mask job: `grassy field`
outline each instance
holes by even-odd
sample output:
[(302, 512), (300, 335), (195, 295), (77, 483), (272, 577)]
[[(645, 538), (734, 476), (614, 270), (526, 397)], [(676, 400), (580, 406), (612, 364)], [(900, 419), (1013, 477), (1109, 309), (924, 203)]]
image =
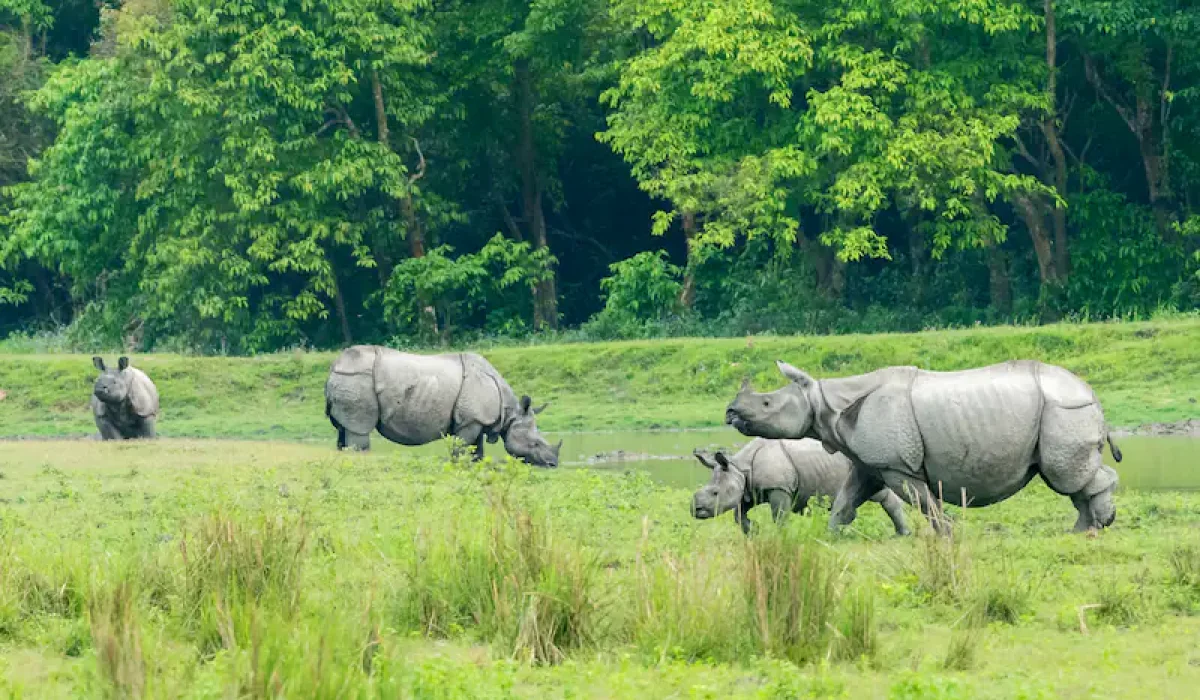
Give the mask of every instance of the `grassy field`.
[(700, 523), (688, 515), (689, 492), (656, 485), (640, 475), (575, 470), (533, 471), (516, 464), (474, 465), (390, 452), (354, 456), (303, 443), (165, 440), (149, 443), (26, 441), (0, 443), (0, 697), (330, 697), (1049, 698), (1194, 696), (1200, 677), (1200, 494), (1119, 494), (1117, 525), (1095, 537), (1066, 534), (1075, 517), (1069, 502), (1036, 483), (1007, 503), (959, 516), (956, 537), (894, 538), (880, 509), (865, 506), (852, 531), (832, 539), (824, 533), (824, 516), (795, 518), (779, 531), (756, 512), (762, 532), (747, 541), (728, 518)]
[[(1109, 422), (1117, 427), (1200, 418), (1200, 318), (1171, 321), (980, 329), (890, 335), (732, 339), (690, 339), (502, 348), (484, 352), (517, 391), (554, 404), (539, 420), (544, 430), (561, 431), (705, 427), (720, 424), (725, 406), (744, 375), (753, 375), (760, 390), (782, 385), (772, 360), (782, 358), (819, 376), (839, 376), (869, 371), (885, 365), (910, 364), (937, 370), (959, 369), (1012, 359), (1034, 358), (1065, 366), (1088, 380), (1102, 399)], [(323, 384), (334, 354), (297, 352), (248, 358), (189, 357), (169, 355), (134, 356), (134, 364), (146, 370), (158, 385), (162, 398), (161, 434), (170, 436), (282, 439), (332, 439), (332, 431), (323, 414)], [(63, 436), (95, 432), (87, 405), (95, 373), (87, 356), (0, 354), (0, 436)]]

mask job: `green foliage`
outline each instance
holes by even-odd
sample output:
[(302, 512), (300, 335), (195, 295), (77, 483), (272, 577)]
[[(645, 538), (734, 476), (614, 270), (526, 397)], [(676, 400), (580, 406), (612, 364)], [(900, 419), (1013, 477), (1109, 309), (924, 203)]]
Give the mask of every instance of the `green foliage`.
[[(1200, 198), (1200, 9), (1183, 0), (1022, 2), (1015, 0), (777, 0), (452, 1), (135, 0), (97, 5), (86, 0), (0, 1), (0, 280), (0, 334), (63, 332), (73, 343), (224, 354), (393, 340), (406, 346), (520, 338), (535, 334), (605, 339), (660, 336), (911, 331), (939, 327), (1138, 315), (1200, 309), (1200, 271), (1195, 204)], [(678, 266), (686, 268), (686, 312), (677, 307)]]
[(605, 308), (590, 321), (584, 331), (600, 337), (626, 337), (637, 334), (630, 328), (649, 322), (660, 322), (683, 311), (680, 301), (682, 269), (669, 262), (664, 251), (645, 252), (608, 266), (612, 274), (600, 282), (605, 295)]
[[(1151, 211), (1131, 204), (1122, 196), (1107, 190), (1095, 190), (1070, 198), (1074, 239), (1071, 258), (1072, 274), (1067, 292), (1069, 308), (1091, 315), (1118, 316), (1134, 313), (1144, 314), (1172, 301), (1173, 287), (1182, 274), (1183, 250), (1177, 245), (1167, 245), (1158, 237)], [(1122, 231), (1122, 236), (1113, 236), (1113, 231)]]
[(424, 257), (406, 259), (394, 268), (382, 301), (385, 318), (399, 330), (411, 336), (426, 330), (424, 305), (429, 304), (435, 309), (437, 325), (446, 337), (457, 326), (470, 321), (483, 310), (488, 312), (485, 328), (490, 332), (512, 336), (522, 335), (531, 325), (526, 309), (534, 287), (552, 275), (553, 257), (546, 248), (534, 250), (528, 243), (510, 241), (498, 233), (479, 251), (452, 258), (453, 247), (443, 246), (430, 250)]

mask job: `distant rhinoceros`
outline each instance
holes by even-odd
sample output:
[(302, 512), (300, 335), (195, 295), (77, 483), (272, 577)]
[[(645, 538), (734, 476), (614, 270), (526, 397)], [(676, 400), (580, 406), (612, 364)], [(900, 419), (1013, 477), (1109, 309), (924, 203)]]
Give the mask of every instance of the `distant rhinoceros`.
[(338, 432), (338, 448), (369, 449), (370, 433), (374, 430), (393, 442), (412, 446), (425, 444), (450, 434), (475, 447), (475, 459), (482, 458), (484, 437), (491, 443), (502, 437), (507, 452), (536, 466), (556, 467), (560, 446), (549, 445), (536, 428), (535, 416), (547, 407), (532, 408), (528, 395), (518, 401), (509, 385), (486, 359), (475, 353), (457, 353), (431, 356), (403, 353), (386, 347), (362, 345), (345, 349), (334, 362), (325, 387), (326, 414)]
[(884, 486), (920, 507), (938, 530), (945, 530), (939, 502), (979, 508), (1008, 499), (1039, 473), (1052, 490), (1070, 497), (1078, 513), (1075, 531), (1111, 526), (1116, 514), (1112, 496), (1119, 480), (1115, 471), (1101, 461), (1106, 439), (1117, 462), (1122, 456), (1107, 430), (1100, 403), (1089, 385), (1063, 368), (1035, 361), (1012, 361), (975, 369), (953, 372), (930, 372), (911, 367), (891, 367), (847, 378), (817, 380), (783, 361), (776, 364), (791, 383), (772, 393), (754, 393), (747, 380), (727, 410), (726, 420), (744, 434), (772, 438), (817, 438), (828, 451), (844, 453), (855, 465), (838, 494), (830, 518), (831, 530), (853, 521), (857, 507)]
[[(771, 440), (757, 437), (730, 458), (720, 450), (711, 458), (699, 451), (694, 452), (695, 457), (713, 472), (710, 482), (695, 492), (691, 511), (696, 519), (712, 518), (731, 510), (735, 511), (735, 520), (747, 534), (750, 529), (749, 510), (762, 503), (769, 503), (776, 522), (789, 512), (802, 512), (813, 497), (824, 496), (834, 498), (849, 475), (853, 465), (849, 459), (839, 453), (829, 454), (817, 440)], [(891, 490), (884, 488), (869, 496), (869, 500), (879, 503), (892, 521), (897, 533), (901, 535), (909, 534), (901, 500)]]
[(156, 437), (156, 422), (159, 411), (159, 396), (155, 385), (142, 371), (129, 365), (128, 357), (120, 357), (117, 370), (107, 369), (102, 358), (97, 356), (93, 358), (93, 364), (101, 373), (95, 381), (91, 401), (94, 419), (102, 440), (152, 438)]

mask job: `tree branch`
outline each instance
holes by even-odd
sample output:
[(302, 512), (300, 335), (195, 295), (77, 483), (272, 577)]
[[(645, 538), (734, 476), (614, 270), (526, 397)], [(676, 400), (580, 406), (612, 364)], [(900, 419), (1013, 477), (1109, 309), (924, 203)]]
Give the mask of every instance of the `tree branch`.
[(1127, 106), (1123, 105), (1107, 90), (1090, 54), (1084, 53), (1085, 73), (1087, 78), (1099, 95), (1113, 107), (1121, 118), (1125, 122), (1132, 133), (1138, 135), (1140, 131), (1132, 112)]
[(424, 177), (426, 169), (426, 161), (421, 150), (418, 140), (414, 137), (410, 137), (411, 140), (419, 158), (419, 163), (417, 169), (417, 171), (409, 176), (409, 184), (411, 185)]
[(1161, 88), (1160, 97), (1160, 122), (1165, 136), (1171, 107), (1171, 103), (1168, 97), (1168, 93), (1170, 85), (1174, 45), (1168, 42), (1165, 62), (1164, 75)]
[(499, 194), (494, 192), (493, 194), (496, 204), (500, 211), (503, 219), (513, 239), (518, 242), (523, 241), (523, 235), (515, 220), (508, 209), (506, 204), (503, 199)]
[(1044, 163), (1034, 157), (1022, 139), (1019, 132), (1014, 131), (1012, 137), (1017, 147), (1017, 152), (1041, 173), (1044, 169)]

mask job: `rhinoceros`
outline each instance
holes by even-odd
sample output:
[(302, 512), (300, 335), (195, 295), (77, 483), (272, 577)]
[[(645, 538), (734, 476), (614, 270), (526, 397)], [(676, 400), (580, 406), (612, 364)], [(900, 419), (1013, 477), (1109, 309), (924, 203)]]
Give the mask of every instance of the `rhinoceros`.
[(536, 466), (557, 467), (560, 445), (550, 446), (537, 430), (535, 416), (547, 407), (532, 408), (529, 395), (519, 399), (497, 370), (483, 357), (472, 352), (429, 356), (404, 353), (380, 346), (360, 345), (345, 349), (334, 362), (325, 387), (326, 414), (338, 432), (338, 448), (369, 449), (371, 432), (376, 430), (387, 439), (406, 446), (423, 445), (450, 434), (475, 447), (474, 459), (482, 459), (484, 437), (491, 443), (502, 437), (507, 452)]
[[(835, 497), (851, 471), (852, 462), (840, 453), (829, 454), (817, 440), (771, 440), (757, 437), (730, 458), (720, 450), (711, 458), (699, 451), (693, 452), (698, 461), (713, 471), (711, 481), (693, 494), (692, 515), (698, 519), (712, 518), (731, 510), (735, 511), (735, 520), (747, 534), (750, 530), (749, 510), (762, 503), (768, 503), (776, 522), (790, 512), (803, 512), (811, 498), (819, 496)], [(904, 514), (902, 501), (891, 490), (884, 488), (869, 496), (869, 500), (879, 503), (892, 521), (897, 534), (905, 535), (910, 533)]]
[(818, 380), (782, 361), (776, 363), (790, 383), (773, 393), (754, 393), (747, 380), (726, 411), (726, 421), (744, 434), (772, 438), (817, 438), (827, 451), (844, 453), (855, 465), (835, 499), (829, 523), (834, 530), (854, 519), (857, 507), (884, 486), (920, 508), (940, 532), (948, 531), (939, 507), (942, 500), (969, 507), (983, 507), (1010, 498), (1039, 474), (1054, 492), (1069, 496), (1078, 513), (1075, 531), (1107, 527), (1115, 521), (1114, 491), (1119, 481), (1116, 472), (1101, 460), (1105, 440), (1118, 463), (1122, 454), (1108, 432), (1099, 401), (1088, 384), (1064, 368), (1036, 361), (1020, 360), (957, 372), (932, 372), (910, 367), (891, 367), (852, 377)]
[(159, 395), (155, 385), (144, 372), (131, 366), (127, 357), (119, 357), (117, 370), (107, 369), (102, 357), (94, 356), (92, 365), (102, 373), (95, 380), (91, 401), (94, 419), (102, 440), (114, 440), (143, 438), (147, 439), (156, 437), (156, 423), (159, 411)]

